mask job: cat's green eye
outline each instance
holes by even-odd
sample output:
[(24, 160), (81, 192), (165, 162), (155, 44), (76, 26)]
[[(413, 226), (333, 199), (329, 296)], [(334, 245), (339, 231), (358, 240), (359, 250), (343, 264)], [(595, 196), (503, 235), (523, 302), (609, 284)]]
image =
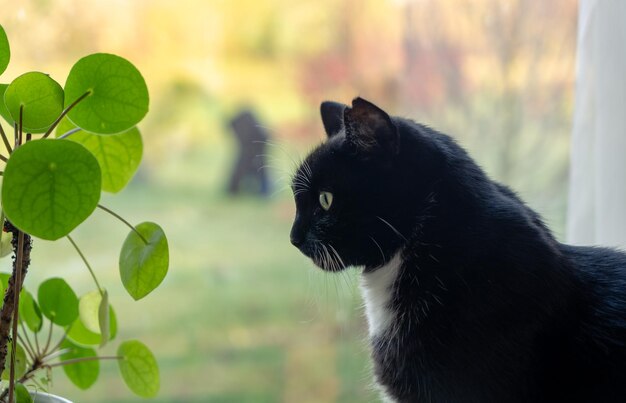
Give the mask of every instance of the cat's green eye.
[(325, 191), (321, 191), (319, 197), (319, 201), (322, 208), (327, 211), (329, 210), (332, 204), (333, 198), (333, 194), (329, 192)]

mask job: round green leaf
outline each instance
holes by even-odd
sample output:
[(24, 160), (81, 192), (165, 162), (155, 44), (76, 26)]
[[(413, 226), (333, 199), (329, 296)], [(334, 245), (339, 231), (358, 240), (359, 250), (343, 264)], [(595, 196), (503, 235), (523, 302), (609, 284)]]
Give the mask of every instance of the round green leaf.
[[(16, 361), (15, 372), (16, 378), (19, 378), (26, 373), (27, 359), (26, 354), (24, 348), (19, 344), (17, 344), (16, 355)], [(11, 354), (13, 344), (11, 342), (7, 344), (7, 363), (5, 369), (2, 373), (1, 378), (3, 380), (9, 380), (10, 374), (10, 370), (9, 365)]]
[(36, 333), (40, 331), (43, 323), (42, 319), (42, 315), (37, 303), (32, 296), (27, 290), (23, 289), (20, 294), (19, 307), (19, 320), (25, 322), (27, 326), (32, 332)]
[(2, 74), (6, 69), (9, 63), (10, 59), (10, 48), (7, 36), (4, 29), (0, 24), (0, 74)]
[(138, 129), (135, 127), (127, 131), (121, 133), (110, 135), (101, 135), (84, 132), (78, 132), (71, 135), (68, 139), (81, 144), (91, 152), (99, 162), (102, 174), (102, 190), (109, 192), (116, 193), (123, 189), (134, 175), (141, 161), (143, 151), (143, 147), (141, 135)]
[(146, 244), (143, 239), (139, 237), (135, 231), (130, 231), (122, 247), (119, 262), (120, 273), (123, 285), (131, 296), (136, 300), (143, 298), (156, 288), (163, 280), (168, 271), (169, 259), (169, 253), (167, 240), (163, 231), (156, 223), (145, 222), (134, 227), (148, 243)]
[(14, 121), (10, 114), (10, 113), (6, 106), (4, 102), (4, 95), (8, 86), (8, 84), (0, 84), (0, 116), (8, 123), (11, 128), (13, 127)]
[(90, 93), (87, 97), (81, 101), (68, 114), (69, 119), (77, 126), (87, 131), (95, 133), (108, 134), (118, 133), (130, 129), (143, 119), (148, 110), (149, 98), (146, 84), (140, 72), (129, 62), (123, 58), (109, 54), (99, 53), (87, 56), (79, 60), (72, 68), (68, 76), (65, 88), (65, 105), (68, 106), (85, 94)]
[(15, 395), (16, 403), (33, 403), (33, 399), (30, 393), (26, 387), (21, 383), (17, 383), (15, 386)]
[(95, 290), (82, 296), (79, 301), (79, 314), (80, 320), (89, 331), (97, 334), (101, 334), (99, 320), (99, 311), (103, 298), (99, 291)]
[(2, 190), (2, 203), (6, 215), (13, 224), (24, 232), (48, 240), (55, 240), (67, 235), (90, 215), (96, 207), (100, 197), (101, 179), (99, 164), (92, 154), (79, 144), (68, 140), (50, 140), (46, 139), (28, 142), (14, 151), (5, 168)]
[(22, 118), (23, 128), (25, 132), (41, 133), (47, 130), (61, 113), (63, 109), (63, 90), (60, 85), (46, 74), (38, 72), (29, 72), (20, 76), (13, 81), (6, 90), (4, 96), (4, 101), (11, 116), (14, 121), (19, 122), (20, 108), (23, 107)]
[[(68, 338), (76, 344), (83, 346), (87, 346), (100, 345), (102, 342), (102, 338), (100, 334), (92, 332), (86, 328), (80, 319), (80, 317), (78, 317), (71, 326), (68, 331)], [(116, 316), (111, 305), (109, 305), (109, 325), (110, 335), (109, 340), (113, 340), (117, 333), (117, 325)]]
[[(92, 386), (96, 381), (99, 375), (100, 364), (98, 360), (86, 360), (67, 365), (63, 365), (63, 369), (66, 375), (74, 385), (81, 389), (85, 390)], [(67, 351), (59, 357), (61, 362), (70, 360), (97, 357), (95, 349), (81, 347), (65, 339), (59, 348)]]
[(119, 367), (122, 377), (129, 389), (139, 396), (148, 398), (156, 396), (160, 387), (159, 370), (158, 365), (152, 352), (142, 343), (136, 340), (131, 340), (121, 344), (118, 349), (118, 356), (123, 357), (118, 362)]
[(78, 316), (78, 299), (76, 295), (69, 285), (62, 278), (52, 278), (43, 282), (38, 289), (38, 298), (40, 307), (44, 315), (55, 324), (62, 326), (69, 326)]
[(0, 231), (0, 257), (4, 257), (12, 253), (12, 244), (11, 242), (13, 238), (13, 236), (11, 232), (4, 232), (1, 228)]

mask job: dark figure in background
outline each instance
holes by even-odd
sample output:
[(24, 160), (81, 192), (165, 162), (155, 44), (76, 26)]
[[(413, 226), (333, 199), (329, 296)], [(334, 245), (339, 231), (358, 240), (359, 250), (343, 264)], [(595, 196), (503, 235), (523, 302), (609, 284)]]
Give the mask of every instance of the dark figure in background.
[(228, 191), (231, 195), (235, 195), (241, 192), (242, 188), (264, 196), (268, 196), (270, 189), (266, 169), (265, 147), (269, 136), (261, 126), (254, 114), (249, 109), (244, 109), (239, 113), (230, 121), (230, 125), (237, 140), (239, 145), (239, 153), (235, 164), (233, 168), (228, 187)]

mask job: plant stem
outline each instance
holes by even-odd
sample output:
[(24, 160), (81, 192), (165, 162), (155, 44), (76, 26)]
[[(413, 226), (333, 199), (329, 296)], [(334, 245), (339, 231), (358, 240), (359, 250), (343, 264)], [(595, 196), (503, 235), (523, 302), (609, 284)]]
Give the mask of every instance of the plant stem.
[(18, 139), (17, 143), (16, 148), (20, 145), (22, 144), (23, 124), (23, 105), (20, 105), (19, 116), (19, 121), (18, 130), (19, 128), (18, 135)]
[(51, 368), (83, 362), (87, 361), (102, 360), (120, 360), (125, 357), (119, 356), (97, 356), (95, 357), (84, 357), (73, 359), (67, 360), (52, 364), (47, 365), (47, 367)]
[(41, 352), (40, 345), (39, 347), (38, 335), (36, 332), (34, 335), (36, 350), (39, 355)]
[(9, 142), (5, 132), (1, 124), (0, 125), (0, 135), (9, 154), (11, 154), (13, 150)]
[(14, 149), (18, 147), (20, 145), (18, 144), (17, 143), (17, 122), (13, 122), (13, 134), (15, 138), (13, 139)]
[(96, 206), (107, 212), (115, 217), (124, 223), (136, 233), (142, 240), (147, 246), (149, 243), (141, 233), (133, 226), (127, 221), (117, 214), (109, 209), (105, 207), (100, 204)]
[(59, 356), (71, 351), (71, 348), (68, 348), (57, 350), (55, 346), (55, 349), (52, 349), (50, 353), (41, 359), (44, 364), (46, 364), (50, 361), (58, 357)]
[[(48, 386), (45, 386), (40, 383), (37, 379), (31, 377), (29, 380), (33, 383), (38, 390), (47, 390), (48, 388)], [(23, 383), (22, 381), (21, 383)]]
[(18, 123), (16, 122), (14, 122), (14, 148), (15, 150), (18, 146)]
[[(14, 252), (13, 272), (9, 279), (7, 288), (5, 293), (3, 305), (0, 311), (0, 373), (4, 371), (6, 365), (7, 347), (11, 322), (16, 303), (15, 292), (15, 284), (19, 285), (20, 290), (30, 262), (31, 240), (30, 235), (22, 233), (21, 254), (19, 251), (19, 235), (20, 231), (12, 225), (9, 221), (4, 221), (4, 230), (13, 234), (12, 244)], [(21, 273), (18, 281), (17, 273), (18, 269)]]
[[(13, 402), (13, 397), (15, 382), (15, 374), (16, 358), (18, 334), (19, 310), (19, 298), (23, 282), (22, 273), (24, 241), (24, 234), (22, 231), (18, 231), (18, 239), (17, 241), (18, 247), (16, 259), (16, 268), (14, 273), (16, 280), (13, 285), (14, 289), (14, 296), (13, 327), (12, 332), (13, 338), (12, 343), (11, 360), (9, 386), (9, 402)], [(20, 119), (21, 117), (21, 110), (20, 112)]]
[(78, 253), (88, 269), (101, 295), (103, 295), (103, 291), (96, 277), (94, 272), (91, 267), (86, 258), (80, 249), (71, 237), (70, 235), (66, 235), (67, 238), (73, 246)]
[[(39, 352), (34, 349), (23, 322), (19, 322), (22, 330), (23, 338), (20, 334), (20, 339), (26, 350), (29, 351), (30, 349), (31, 358), (35, 359), (34, 358)], [(24, 341), (25, 339), (26, 343)]]
[(21, 334), (18, 334), (18, 338), (21, 343), (22, 344), (24, 349), (28, 355), (31, 361), (33, 361), (35, 356), (34, 354), (28, 346)]
[(47, 359), (49, 359), (53, 357), (55, 353), (60, 347), (63, 342), (67, 337), (67, 329), (61, 338), (56, 345), (52, 348), (48, 354), (42, 355), (42, 360)]
[(49, 128), (44, 134), (42, 138), (44, 139), (48, 137), (60, 122), (67, 113), (72, 109), (81, 101), (91, 94), (91, 91), (88, 91), (82, 95), (66, 108), (65, 108), (59, 116), (52, 124)]
[[(33, 377), (35, 373), (41, 369), (46, 368), (51, 369), (55, 367), (64, 366), (87, 361), (102, 360), (119, 360), (125, 358), (121, 356), (103, 356), (99, 357), (85, 357), (62, 361), (54, 364), (48, 364), (41, 359), (37, 358), (33, 361), (29, 369), (25, 373), (16, 383), (24, 383)], [(12, 389), (7, 387), (0, 395), (0, 402), (5, 402), (5, 399), (9, 393), (9, 402), (12, 402)]]
[[(23, 383), (32, 378), (35, 373), (39, 370), (43, 368), (51, 368), (83, 362), (87, 361), (102, 360), (119, 360), (124, 358), (121, 356), (102, 356), (100, 357), (85, 357), (62, 361), (57, 363), (52, 364), (48, 364), (39, 359), (37, 359), (32, 363), (30, 367), (22, 377), (18, 381), (18, 383)], [(4, 402), (4, 400), (9, 390), (5, 389), (0, 396), (0, 401)]]
[(68, 131), (62, 135), (57, 138), (59, 139), (64, 139), (77, 132), (83, 129), (77, 127), (77, 128), (72, 129)]
[(42, 353), (42, 355), (46, 355), (48, 353), (48, 349), (50, 345), (52, 335), (53, 327), (53, 323), (50, 319), (49, 333), (48, 331), (47, 341)]
[[(31, 366), (21, 378), (16, 383), (23, 383), (32, 378), (35, 372), (44, 367), (44, 366), (40, 360), (36, 359), (31, 365)], [(7, 393), (11, 394), (11, 390), (7, 387), (0, 395), (0, 402), (4, 402), (7, 395)], [(8, 401), (12, 403), (10, 395)]]

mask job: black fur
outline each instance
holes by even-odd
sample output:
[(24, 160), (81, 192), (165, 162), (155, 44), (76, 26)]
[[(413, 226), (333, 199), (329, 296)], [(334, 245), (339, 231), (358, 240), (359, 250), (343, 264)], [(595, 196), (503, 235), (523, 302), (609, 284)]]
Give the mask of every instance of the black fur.
[[(388, 308), (395, 312), (395, 321), (386, 332), (370, 341), (376, 378), (390, 397), (399, 402), (626, 402), (626, 254), (611, 249), (569, 246), (557, 242), (538, 216), (509, 189), (489, 179), (460, 146), (448, 136), (405, 119), (393, 117), (358, 97), (351, 107), (321, 107), (325, 127), (333, 127), (328, 139), (310, 154), (296, 173), (293, 183), (297, 212), (291, 235), (292, 243), (324, 269), (333, 271), (360, 265), (366, 272), (378, 270), (399, 250), (404, 261), (391, 291), (393, 296)], [(318, 200), (320, 190), (333, 193), (333, 202), (328, 212), (321, 208)]]

